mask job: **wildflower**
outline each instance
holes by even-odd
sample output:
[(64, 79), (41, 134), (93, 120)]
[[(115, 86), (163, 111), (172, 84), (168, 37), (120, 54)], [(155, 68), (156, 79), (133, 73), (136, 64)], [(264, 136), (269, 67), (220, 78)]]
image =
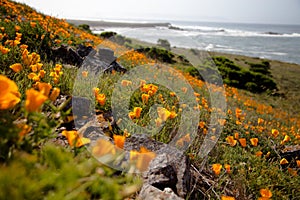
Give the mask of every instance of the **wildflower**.
[(148, 98), (149, 100), (150, 95), (146, 94), (142, 94), (142, 101), (144, 104), (148, 103)]
[(135, 117), (136, 118), (140, 118), (141, 113), (142, 109), (141, 107), (135, 107), (133, 113), (134, 111)]
[(170, 117), (171, 113), (171, 112), (164, 108), (160, 107), (158, 107), (157, 110), (158, 115), (161, 120), (162, 118), (162, 121), (165, 121)]
[(212, 169), (215, 174), (215, 175), (219, 175), (221, 171), (222, 167), (222, 165), (220, 164), (213, 164), (212, 167)]
[(39, 77), (44, 78), (46, 73), (46, 71), (44, 70), (40, 70), (38, 74)]
[(169, 118), (172, 119), (176, 117), (177, 115), (175, 111), (171, 111)]
[(174, 92), (170, 92), (170, 96), (173, 97), (177, 96), (176, 95), (176, 93)]
[(6, 109), (13, 108), (16, 104), (20, 102), (20, 96), (21, 96), (18, 90), (16, 83), (5, 76), (4, 75), (0, 75), (0, 109)]
[(131, 134), (127, 131), (129, 130), (125, 129), (123, 135), (127, 138), (131, 136)]
[(131, 163), (135, 163), (136, 168), (140, 170), (140, 171), (144, 171), (148, 168), (150, 161), (156, 157), (156, 155), (155, 153), (150, 151), (144, 147), (142, 147), (141, 146), (140, 151), (132, 150), (130, 152), (130, 161)]
[(296, 162), (299, 169), (300, 167), (300, 160), (296, 160)]
[(24, 50), (28, 48), (28, 45), (23, 44), (19, 46), (20, 48), (20, 49)]
[(88, 75), (88, 71), (82, 71), (82, 75), (83, 77), (87, 77)]
[(6, 54), (11, 50), (0, 45), (0, 50), (2, 54)]
[(242, 147), (246, 147), (247, 146), (246, 141), (246, 139), (244, 138), (240, 138), (239, 141)]
[(55, 101), (59, 95), (60, 93), (60, 89), (56, 87), (54, 88), (53, 89), (49, 98), (51, 101)]
[(100, 89), (96, 87), (94, 87), (93, 90), (95, 96), (96, 98), (98, 94), (100, 90)]
[(128, 80), (122, 80), (121, 83), (122, 86), (127, 86), (132, 85), (132, 82)]
[(25, 108), (28, 112), (33, 112), (38, 111), (38, 110), (43, 103), (48, 99), (48, 97), (44, 95), (40, 92), (33, 89), (29, 89), (26, 91), (26, 95)]
[(79, 135), (77, 131), (68, 131), (64, 130), (62, 133), (62, 135), (66, 137), (70, 146), (72, 147), (76, 146), (74, 147), (80, 147), (86, 144), (90, 143), (90, 139), (89, 138), (85, 138), (80, 135)]
[(117, 147), (123, 149), (126, 136), (125, 138), (125, 136), (117, 135), (113, 135), (114, 142)]
[(158, 90), (158, 86), (151, 84), (143, 84), (141, 87), (141, 91), (144, 92), (148, 93), (150, 96), (154, 95), (157, 91)]
[(37, 27), (36, 26), (36, 22), (30, 22), (30, 26), (33, 28)]
[(96, 99), (101, 106), (105, 105), (106, 99), (106, 98), (105, 94), (98, 94), (96, 98)]
[(115, 155), (116, 151), (116, 147), (110, 142), (106, 140), (102, 139), (98, 139), (96, 144), (92, 150), (93, 155), (98, 156), (96, 157), (101, 157), (109, 154), (114, 155)]
[(140, 118), (140, 116), (142, 109), (141, 107), (135, 107), (133, 111), (134, 112), (129, 112), (128, 116), (130, 116), (128, 117), (132, 119), (136, 118)]
[(17, 25), (15, 26), (15, 30), (17, 33), (20, 29), (21, 31), (21, 27)]
[(279, 134), (279, 131), (276, 129), (272, 129), (271, 134), (272, 132), (272, 136), (276, 138)]
[(292, 168), (288, 168), (288, 172), (293, 176), (297, 176), (297, 170), (293, 170)]
[(228, 175), (231, 171), (230, 166), (229, 164), (225, 164), (224, 168), (226, 169), (226, 173), (228, 173)]
[(259, 157), (263, 155), (263, 152), (261, 151), (259, 151), (254, 154), (258, 157)]
[(162, 123), (163, 122), (161, 118), (156, 118), (155, 121), (157, 127), (160, 127)]
[(250, 139), (251, 145), (256, 147), (258, 144), (258, 138), (252, 138)]
[(26, 124), (21, 124), (17, 126), (22, 129), (21, 130), (19, 133), (20, 138), (22, 138), (31, 131), (32, 127)]
[(258, 118), (257, 122), (258, 124), (259, 125), (263, 123), (265, 121), (261, 118)]
[(51, 88), (52, 88), (51, 84), (47, 83), (40, 82), (42, 83), (38, 83), (38, 88), (41, 93), (46, 96), (49, 96)]
[(186, 141), (186, 143), (189, 143), (191, 141), (190, 134), (189, 133), (183, 136), (183, 137), (176, 141), (176, 145), (182, 147)]
[(291, 140), (290, 136), (286, 135), (285, 136), (283, 140), (282, 140), (280, 144), (285, 144), (285, 143), (290, 141)]
[(240, 118), (242, 115), (242, 110), (238, 108), (236, 108), (235, 112), (236, 118)]
[(266, 189), (260, 189), (260, 193), (262, 197), (267, 198), (271, 198), (272, 196), (272, 192), (270, 190)]
[(235, 198), (230, 196), (221, 196), (221, 200), (235, 200)]
[(36, 82), (40, 81), (40, 77), (35, 73), (33, 73), (33, 72), (29, 74), (28, 77), (30, 79)]
[(280, 161), (280, 165), (284, 165), (290, 163), (284, 158), (283, 157)]
[(13, 71), (17, 73), (21, 71), (22, 69), (22, 65), (20, 63), (16, 63), (10, 66), (10, 67)]
[(237, 139), (239, 139), (239, 133), (235, 132), (234, 134), (234, 138)]
[(233, 136), (227, 136), (226, 141), (226, 142), (230, 144), (230, 146), (235, 146), (237, 142), (237, 140), (235, 140)]
[(201, 121), (199, 123), (199, 127), (203, 129), (205, 126), (205, 122)]

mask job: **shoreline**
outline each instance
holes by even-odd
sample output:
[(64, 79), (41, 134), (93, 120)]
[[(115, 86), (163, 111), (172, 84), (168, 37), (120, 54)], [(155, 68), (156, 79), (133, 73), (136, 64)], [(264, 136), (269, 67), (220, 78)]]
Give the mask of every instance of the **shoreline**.
[(67, 22), (73, 24), (77, 26), (81, 24), (86, 24), (90, 26), (91, 27), (101, 27), (105, 28), (110, 27), (126, 27), (133, 28), (160, 27), (168, 27), (172, 24), (168, 22), (115, 22), (99, 20), (99, 21), (86, 20), (82, 20), (66, 19)]
[[(300, 109), (298, 102), (300, 102), (300, 75), (300, 64), (292, 63), (281, 61), (269, 59), (265, 59), (256, 57), (218, 52), (213, 51), (197, 50), (203, 57), (223, 56), (231, 60), (236, 64), (242, 67), (242, 68), (249, 69), (249, 65), (246, 63), (260, 63), (263, 61), (267, 61), (270, 63), (271, 67), (270, 71), (273, 79), (276, 83), (279, 89), (279, 91), (284, 92), (285, 96), (284, 98), (275, 98), (271, 100), (273, 105), (277, 107), (283, 107), (287, 111), (293, 114), (297, 114)], [(191, 48), (172, 47), (171, 52), (178, 55), (184, 55), (188, 60), (194, 57)], [(152, 47), (157, 47), (157, 44), (147, 42), (132, 38), (127, 38), (131, 40), (133, 45), (138, 45)], [(266, 100), (270, 102), (270, 96), (266, 95), (261, 97)], [(198, 61), (189, 61), (193, 64)], [(197, 66), (202, 63), (196, 63)], [(200, 58), (195, 58), (198, 60)]]

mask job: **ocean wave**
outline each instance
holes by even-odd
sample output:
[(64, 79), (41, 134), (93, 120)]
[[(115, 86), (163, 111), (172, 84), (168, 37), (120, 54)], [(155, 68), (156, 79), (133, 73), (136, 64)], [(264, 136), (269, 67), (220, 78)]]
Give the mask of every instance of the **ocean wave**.
[(271, 31), (263, 32), (248, 31), (244, 30), (236, 29), (230, 29), (221, 27), (201, 26), (192, 26), (178, 25), (174, 25), (170, 24), (169, 29), (176, 31), (180, 31), (185, 32), (186, 35), (208, 35), (223, 36), (244, 37), (300, 37), (300, 33), (280, 33)]

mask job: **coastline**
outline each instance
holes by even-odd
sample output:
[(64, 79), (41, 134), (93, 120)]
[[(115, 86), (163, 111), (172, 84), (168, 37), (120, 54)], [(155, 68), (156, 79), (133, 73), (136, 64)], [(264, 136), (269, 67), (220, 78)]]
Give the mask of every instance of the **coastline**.
[(169, 27), (171, 24), (167, 22), (117, 22), (98, 20), (100, 21), (86, 20), (82, 20), (66, 19), (67, 22), (73, 24), (77, 26), (81, 24), (86, 24), (90, 26), (91, 27), (101, 27), (105, 28), (112, 27), (128, 27), (133, 28), (160, 27)]
[[(300, 76), (299, 78), (300, 70), (300, 64), (286, 62), (273, 59), (269, 59), (229, 53), (219, 52), (215, 51), (197, 50), (204, 56), (222, 56), (227, 58), (231, 60), (241, 67), (247, 68), (250, 66), (246, 63), (260, 63), (264, 60), (269, 61), (271, 65), (271, 73), (274, 80), (277, 84), (279, 90), (284, 92), (285, 98), (275, 99), (274, 105), (285, 103), (286, 107), (293, 107), (295, 111), (292, 109), (287, 109), (291, 112), (295, 113), (300, 110), (298, 103), (300, 100)], [(121, 22), (99, 21), (75, 20), (66, 20), (76, 25), (83, 24), (87, 24), (92, 27), (102, 27), (103, 29), (113, 27), (127, 27), (136, 28), (155, 27), (159, 26), (166, 27), (170, 28), (170, 23), (158, 23), (146, 22), (142, 23), (134, 22)], [(193, 57), (191, 54), (191, 48), (176, 47), (172, 47), (171, 50), (174, 54), (183, 55), (189, 59)], [(138, 45), (152, 47), (157, 46), (157, 44), (139, 40), (134, 38), (126, 37), (131, 40), (133, 45)], [(201, 64), (196, 62), (200, 59), (196, 60), (191, 60), (189, 61), (195, 65)], [(269, 98), (269, 95), (264, 98)]]
[[(202, 57), (207, 57), (222, 56), (227, 58), (231, 60), (236, 64), (244, 68), (248, 69), (249, 67), (248, 63), (260, 63), (263, 61), (268, 61), (271, 67), (270, 70), (272, 77), (276, 83), (280, 92), (284, 92), (284, 97), (277, 98), (273, 98), (266, 94), (260, 94), (260, 98), (268, 102), (272, 102), (273, 106), (282, 108), (284, 110), (289, 114), (299, 116), (300, 108), (299, 104), (300, 100), (300, 75), (300, 65), (295, 63), (290, 63), (276, 60), (266, 59), (256, 57), (252, 57), (243, 55), (233, 54), (211, 51), (197, 50)], [(198, 65), (202, 63), (197, 63), (199, 60), (189, 60), (189, 59), (193, 58), (191, 49), (187, 48), (172, 47), (171, 50), (174, 53), (178, 55), (184, 55), (193, 65)], [(131, 40), (133, 45), (136, 45), (152, 47), (157, 47), (157, 44), (147, 42), (138, 40), (133, 38), (127, 38)], [(255, 94), (248, 92), (248, 96), (255, 96)]]

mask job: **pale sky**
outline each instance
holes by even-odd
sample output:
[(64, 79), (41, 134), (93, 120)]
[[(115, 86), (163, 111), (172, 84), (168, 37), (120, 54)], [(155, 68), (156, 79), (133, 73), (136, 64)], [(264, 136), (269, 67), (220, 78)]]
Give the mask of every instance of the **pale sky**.
[(164, 21), (171, 20), (194, 21), (238, 22), (255, 23), (290, 24), (300, 24), (300, 0), (16, 0), (16, 1), (25, 3), (39, 11), (46, 14), (61, 18), (74, 19), (92, 19), (115, 20), (159, 20)]

